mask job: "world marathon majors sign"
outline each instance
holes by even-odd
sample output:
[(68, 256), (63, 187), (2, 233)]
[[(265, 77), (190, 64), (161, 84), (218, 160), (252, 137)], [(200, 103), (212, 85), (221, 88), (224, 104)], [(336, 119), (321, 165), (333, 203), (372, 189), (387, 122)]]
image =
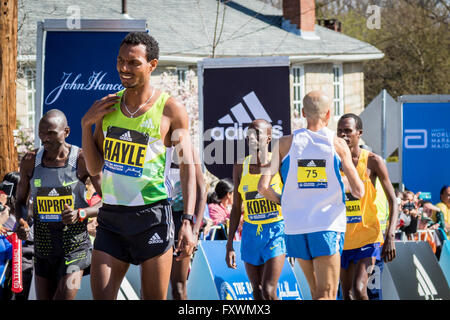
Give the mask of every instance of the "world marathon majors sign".
[(80, 19), (80, 28), (73, 28), (66, 19), (49, 19), (38, 22), (37, 30), (36, 89), (35, 147), (39, 147), (38, 130), (39, 121), (43, 114), (52, 109), (58, 109), (65, 113), (71, 132), (66, 141), (71, 144), (81, 146), (81, 119), (94, 102), (109, 94), (117, 92), (123, 89), (116, 69), (117, 55), (121, 41), (131, 31), (146, 31), (146, 20), (98, 20)]
[(260, 57), (226, 58), (204, 59), (198, 62), (199, 102), (200, 132), (203, 132), (203, 144), (201, 152), (202, 162), (211, 173), (219, 178), (232, 177), (232, 164), (249, 153), (245, 141), (248, 126), (254, 119), (264, 119), (272, 124), (272, 137), (274, 141), (282, 136), (291, 133), (290, 120), (289, 58), (285, 56), (276, 56), (274, 57)]
[(450, 95), (409, 95), (398, 98), (402, 105), (402, 144), (400, 157), (402, 164), (401, 174), (403, 183), (406, 188), (414, 192), (423, 191), (427, 193), (431, 193), (431, 200), (434, 204), (440, 202), (439, 192), (443, 185), (447, 184), (450, 180), (450, 172), (448, 164), (450, 157)]

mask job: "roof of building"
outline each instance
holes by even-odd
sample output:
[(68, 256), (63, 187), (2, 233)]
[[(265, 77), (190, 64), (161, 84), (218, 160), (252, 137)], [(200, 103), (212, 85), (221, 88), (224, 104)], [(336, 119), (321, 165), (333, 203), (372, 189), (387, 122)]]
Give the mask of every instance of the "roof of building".
[[(383, 57), (382, 52), (370, 44), (320, 26), (316, 24), (315, 29), (318, 40), (307, 40), (296, 34), (286, 31), (281, 27), (282, 11), (266, 3), (255, 0), (236, 0), (218, 4), (218, 0), (127, 0), (127, 14), (133, 19), (146, 19), (148, 31), (158, 40), (160, 47), (160, 55), (165, 57), (176, 56), (196, 58), (210, 57), (212, 55), (214, 36), (216, 40), (215, 57), (287, 55), (305, 59), (313, 56), (332, 57), (346, 56), (348, 61), (359, 56), (361, 60)], [(36, 36), (37, 22), (46, 19), (66, 19), (79, 8), (81, 19), (127, 19), (121, 12), (122, 1), (116, 0), (103, 1), (89, 0), (22, 0), (19, 4), (19, 56), (32, 56), (36, 54)]]

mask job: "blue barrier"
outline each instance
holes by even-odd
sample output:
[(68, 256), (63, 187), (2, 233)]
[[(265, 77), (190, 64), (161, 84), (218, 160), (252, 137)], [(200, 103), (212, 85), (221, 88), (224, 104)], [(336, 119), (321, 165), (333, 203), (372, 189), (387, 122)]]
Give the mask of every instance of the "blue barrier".
[(449, 286), (450, 288), (450, 241), (446, 240), (448, 241), (444, 241), (444, 244), (440, 255), (439, 264), (443, 272)]
[[(187, 286), (187, 294), (189, 300), (245, 300), (252, 299), (252, 288), (247, 276), (244, 263), (240, 258), (240, 241), (234, 241), (234, 247), (237, 259), (236, 258), (237, 269), (232, 269), (228, 268), (225, 261), (226, 245), (226, 241), (215, 240), (217, 241), (202, 241), (200, 242), (192, 264)], [(287, 259), (286, 259), (278, 284), (277, 293), (278, 297), (283, 300), (303, 300), (303, 298), (299, 283)]]

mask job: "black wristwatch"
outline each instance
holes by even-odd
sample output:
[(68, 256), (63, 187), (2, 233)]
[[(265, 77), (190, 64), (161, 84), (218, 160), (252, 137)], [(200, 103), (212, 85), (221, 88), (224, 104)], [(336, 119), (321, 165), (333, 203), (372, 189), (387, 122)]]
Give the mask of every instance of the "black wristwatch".
[(182, 220), (188, 220), (192, 223), (195, 224), (195, 216), (193, 215), (187, 214), (183, 214), (182, 216)]

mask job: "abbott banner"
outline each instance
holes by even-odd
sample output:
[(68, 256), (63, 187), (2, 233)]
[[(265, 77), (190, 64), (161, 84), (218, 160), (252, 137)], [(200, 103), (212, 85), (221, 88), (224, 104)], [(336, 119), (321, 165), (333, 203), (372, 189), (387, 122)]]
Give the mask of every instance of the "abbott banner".
[(229, 58), (205, 59), (198, 63), (199, 87), (199, 99), (200, 119), (203, 126), (203, 161), (206, 167), (211, 173), (220, 178), (232, 177), (232, 166), (234, 162), (244, 157), (248, 152), (245, 142), (245, 138), (248, 127), (254, 119), (264, 119), (270, 122), (273, 128), (272, 135), (275, 140), (286, 134), (290, 134), (290, 100), (289, 77), (289, 57), (262, 57), (260, 58)]
[[(69, 143), (81, 146), (81, 119), (94, 101), (107, 95), (124, 89), (117, 74), (116, 65), (118, 51), (121, 41), (129, 31), (145, 31), (145, 20), (80, 20), (79, 28), (75, 28), (64, 19), (48, 20), (38, 23), (37, 89), (36, 96), (36, 120), (35, 127), (37, 137), (38, 124), (42, 115), (51, 109), (58, 109), (64, 112), (67, 116), (71, 132), (67, 140)], [(35, 144), (39, 144), (38, 138)]]
[(401, 96), (403, 117), (403, 137), (402, 162), (402, 180), (405, 188), (414, 192), (422, 191), (431, 193), (432, 202), (436, 203), (440, 201), (439, 194), (441, 187), (450, 181), (450, 172), (448, 165), (450, 154), (450, 95), (443, 95), (439, 96)]

